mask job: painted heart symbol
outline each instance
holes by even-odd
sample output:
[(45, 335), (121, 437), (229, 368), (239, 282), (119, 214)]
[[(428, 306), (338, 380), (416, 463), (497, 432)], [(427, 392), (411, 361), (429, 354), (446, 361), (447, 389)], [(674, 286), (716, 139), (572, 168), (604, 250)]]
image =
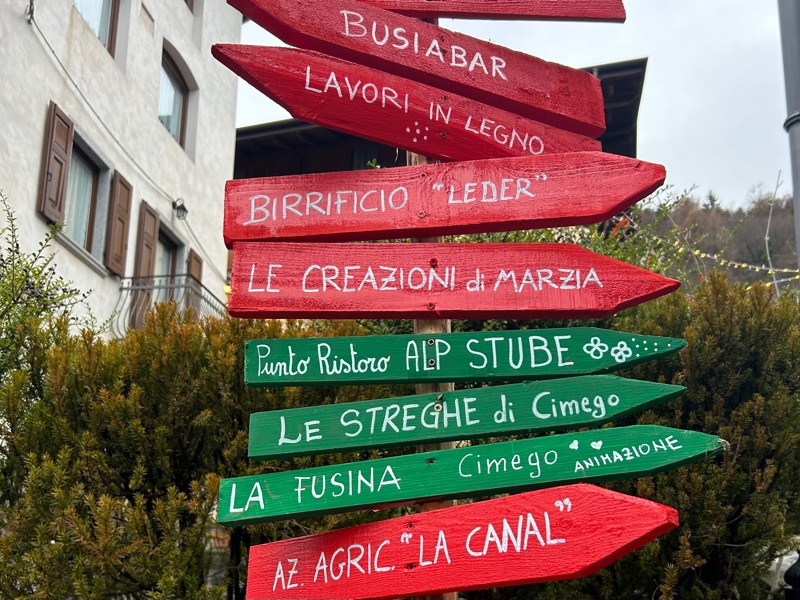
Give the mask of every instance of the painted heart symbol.
[(579, 446), (578, 440), (574, 440), (569, 446), (569, 448), (573, 450), (577, 450)]
[(591, 444), (592, 448), (596, 450), (600, 450), (603, 444), (603, 442), (601, 441), (593, 441), (595, 442), (591, 442)]

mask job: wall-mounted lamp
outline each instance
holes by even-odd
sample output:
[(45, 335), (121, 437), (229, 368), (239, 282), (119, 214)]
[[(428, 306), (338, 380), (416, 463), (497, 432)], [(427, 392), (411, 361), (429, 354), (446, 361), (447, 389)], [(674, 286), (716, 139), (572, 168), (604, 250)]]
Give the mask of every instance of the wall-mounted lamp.
[(172, 204), (173, 209), (176, 213), (177, 218), (180, 220), (185, 220), (188, 215), (188, 211), (182, 198), (177, 198)]

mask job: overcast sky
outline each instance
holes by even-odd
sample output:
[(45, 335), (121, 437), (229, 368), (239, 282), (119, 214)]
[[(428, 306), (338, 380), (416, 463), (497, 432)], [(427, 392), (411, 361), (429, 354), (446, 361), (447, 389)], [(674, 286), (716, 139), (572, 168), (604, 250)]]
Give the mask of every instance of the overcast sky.
[[(648, 63), (638, 125), (638, 157), (666, 165), (669, 182), (679, 191), (696, 185), (696, 195), (703, 197), (712, 189), (726, 206), (743, 206), (755, 185), (772, 192), (780, 175), (779, 194), (792, 193), (788, 138), (782, 127), (786, 114), (777, 2), (773, 0), (625, 0), (628, 20), (623, 24), (441, 20), (440, 25), (548, 60), (574, 67), (584, 67), (646, 57)], [(289, 114), (249, 86), (240, 81), (237, 126), (243, 126), (288, 118)], [(242, 43), (276, 45), (277, 40), (250, 22), (243, 27)]]

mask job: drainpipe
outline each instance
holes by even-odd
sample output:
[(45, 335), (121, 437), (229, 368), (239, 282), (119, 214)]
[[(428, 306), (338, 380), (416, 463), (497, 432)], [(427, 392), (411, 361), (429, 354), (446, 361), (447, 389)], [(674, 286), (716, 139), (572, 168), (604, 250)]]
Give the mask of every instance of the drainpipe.
[(792, 179), (796, 245), (798, 261), (800, 265), (800, 3), (795, 0), (778, 0), (787, 105), (788, 116), (783, 125), (789, 136), (792, 171)]

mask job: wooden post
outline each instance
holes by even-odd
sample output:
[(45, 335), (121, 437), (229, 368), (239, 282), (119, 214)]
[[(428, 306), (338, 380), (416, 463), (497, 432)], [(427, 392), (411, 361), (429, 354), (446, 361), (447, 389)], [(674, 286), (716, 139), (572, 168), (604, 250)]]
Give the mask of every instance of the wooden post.
[[(438, 334), (451, 332), (451, 319), (414, 319), (414, 334)], [(454, 390), (454, 383), (415, 383), (415, 394), (440, 393)], [(424, 503), (419, 505), (420, 512), (425, 512), (457, 505), (455, 500), (441, 501)], [(458, 442), (453, 441), (434, 444), (426, 444), (417, 446), (417, 452), (454, 448)], [(406, 165), (411, 166), (428, 164), (428, 158), (419, 154), (408, 152)], [(418, 600), (457, 600), (458, 596), (456, 592), (450, 592), (439, 595), (422, 597)], [(414, 238), (411, 242), (424, 243), (440, 243), (445, 240), (442, 236), (428, 238)]]

